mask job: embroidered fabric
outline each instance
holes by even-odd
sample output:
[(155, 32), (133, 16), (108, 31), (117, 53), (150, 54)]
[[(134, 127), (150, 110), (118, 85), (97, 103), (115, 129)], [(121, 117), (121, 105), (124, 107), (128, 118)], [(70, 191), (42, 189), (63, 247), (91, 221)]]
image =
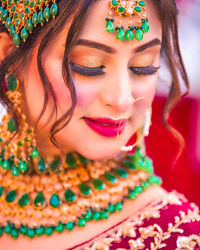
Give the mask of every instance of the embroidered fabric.
[(200, 217), (199, 208), (195, 204), (190, 202), (181, 194), (176, 191), (173, 191), (166, 194), (166, 196), (161, 199), (156, 200), (147, 205), (145, 208), (113, 228), (108, 230), (102, 234), (85, 243), (72, 249), (81, 250), (125, 250), (129, 249), (132, 250), (142, 249), (151, 250), (161, 249), (178, 250), (188, 249), (186, 250), (200, 249)]

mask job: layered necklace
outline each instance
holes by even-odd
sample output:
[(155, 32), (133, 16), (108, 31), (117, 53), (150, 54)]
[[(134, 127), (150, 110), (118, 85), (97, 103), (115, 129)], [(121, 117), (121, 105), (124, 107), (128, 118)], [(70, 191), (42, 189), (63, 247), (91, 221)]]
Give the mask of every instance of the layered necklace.
[(75, 227), (83, 227), (90, 221), (106, 220), (112, 213), (122, 211), (124, 200), (129, 199), (135, 200), (145, 190), (152, 185), (161, 185), (161, 178), (155, 175), (151, 159), (142, 155), (138, 147), (134, 154), (123, 153), (115, 159), (103, 161), (90, 160), (85, 158), (77, 152), (71, 152), (67, 154), (64, 161), (57, 157), (41, 157), (39, 151), (35, 138), (35, 132), (26, 121), (26, 117), (20, 108), (21, 100), (20, 92), (15, 91), (17, 85), (15, 81), (9, 78), (7, 82), (8, 91), (6, 92), (7, 98), (14, 103), (15, 113), (18, 118), (17, 124), (15, 119), (8, 113), (4, 116), (2, 124), (0, 126), (0, 237), (4, 234), (9, 234), (14, 238), (24, 235), (30, 238), (38, 237), (44, 235), (50, 236), (54, 233), (61, 233), (64, 231), (70, 231)]

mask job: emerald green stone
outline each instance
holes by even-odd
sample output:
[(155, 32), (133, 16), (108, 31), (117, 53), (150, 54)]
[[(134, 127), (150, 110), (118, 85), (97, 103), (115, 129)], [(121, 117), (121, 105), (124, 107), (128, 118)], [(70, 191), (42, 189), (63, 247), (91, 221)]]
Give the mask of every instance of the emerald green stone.
[(36, 159), (34, 158), (39, 158), (39, 153), (37, 149), (34, 149), (31, 153), (31, 158)]
[(16, 190), (14, 190), (10, 191), (9, 193), (7, 193), (6, 197), (6, 201), (9, 203), (13, 202), (15, 200), (17, 196), (17, 194)]
[(65, 191), (65, 198), (67, 202), (73, 202), (75, 200), (76, 196), (74, 192), (72, 190), (68, 189)]
[(15, 12), (16, 10), (16, 6), (12, 6), (11, 11), (11, 12)]
[(92, 218), (94, 219), (92, 220), (96, 220), (96, 221), (101, 219), (101, 213), (99, 211), (95, 211), (93, 214)]
[(24, 38), (26, 40), (27, 39), (29, 35), (27, 30), (25, 29), (27, 28), (23, 28), (21, 31), (21, 37), (24, 41)]
[(25, 235), (27, 231), (27, 227), (23, 225), (22, 225), (19, 230), (21, 234), (24, 234)]
[(19, 0), (14, 0), (14, 3), (17, 4), (19, 3)]
[(6, 233), (10, 233), (11, 231), (11, 226), (9, 222), (4, 228), (4, 232)]
[[(8, 129), (11, 133), (15, 131), (16, 129), (16, 124), (14, 119), (12, 118), (11, 118), (8, 123)], [(17, 35), (16, 33), (14, 36), (14, 38), (16, 34)]]
[(120, 168), (116, 168), (115, 170), (116, 174), (120, 176), (122, 178), (126, 178), (128, 175), (127, 171), (124, 169)]
[(84, 217), (86, 221), (90, 221), (92, 218), (92, 213), (89, 211), (87, 211), (85, 215), (84, 216)]
[(116, 36), (117, 40), (124, 40), (125, 36), (125, 33), (123, 29), (119, 29), (121, 30), (118, 30)]
[(59, 196), (57, 194), (53, 194), (50, 199), (50, 205), (55, 208), (60, 206), (61, 202)]
[(79, 159), (81, 162), (82, 163), (85, 165), (89, 163), (89, 159), (88, 159), (80, 154), (78, 154)]
[(4, 8), (0, 6), (0, 16), (2, 14), (4, 9), (2, 9)]
[(95, 189), (99, 190), (103, 190), (104, 188), (104, 183), (99, 179), (93, 179), (93, 185)]
[(20, 172), (25, 173), (27, 171), (28, 167), (27, 163), (23, 161), (20, 161), (18, 166), (20, 171)]
[(117, 179), (113, 174), (109, 173), (105, 173), (104, 175), (105, 179), (111, 183), (115, 183), (117, 180)]
[(17, 19), (19, 15), (17, 12), (15, 14), (14, 12), (13, 19)]
[(65, 161), (67, 165), (71, 168), (75, 167), (76, 165), (76, 160), (74, 156), (70, 153), (69, 152), (66, 156), (66, 160)]
[(3, 228), (0, 227), (0, 238), (3, 234)]
[(31, 7), (29, 8), (33, 8), (35, 4), (35, 3), (36, 2), (32, 1), (29, 6)]
[(51, 167), (52, 171), (55, 171), (58, 166), (59, 166), (60, 162), (60, 158), (56, 158), (51, 164)]
[[(25, 8), (24, 12), (26, 13), (24, 14), (29, 14), (30, 13), (30, 9), (29, 8)], [(34, 14), (35, 14), (35, 13), (34, 12)]]
[(124, 166), (129, 169), (131, 170), (135, 170), (136, 168), (133, 163), (134, 162), (130, 161), (127, 160), (123, 162)]
[(141, 12), (142, 10), (143, 9), (139, 6), (137, 6), (133, 9), (137, 12)]
[(81, 193), (85, 195), (89, 195), (90, 194), (92, 190), (87, 184), (83, 183), (82, 182), (79, 186), (80, 190)]
[(26, 232), (26, 234), (29, 238), (33, 238), (35, 235), (35, 230), (31, 228), (28, 228)]
[(13, 37), (13, 41), (15, 46), (19, 46), (20, 44), (20, 39), (19, 35), (15, 33)]
[(1, 186), (0, 187), (0, 198), (2, 196), (4, 188)]
[(38, 162), (38, 169), (40, 172), (44, 172), (45, 170), (45, 165), (44, 160), (42, 157)]
[(86, 223), (85, 219), (81, 218), (79, 218), (78, 223), (79, 228), (80, 227), (84, 227), (86, 224)]
[(15, 33), (15, 29), (13, 25), (10, 26), (10, 31), (9, 32), (11, 36), (12, 37), (13, 37)]
[(146, 6), (145, 5), (145, 2), (143, 1), (139, 1), (138, 4), (139, 5), (142, 7)]
[(129, 40), (133, 40), (134, 36), (132, 31), (131, 30), (127, 30), (125, 34), (125, 39), (131, 41)]
[(24, 0), (24, 6), (28, 6), (29, 4), (29, 0)]
[(137, 193), (133, 190), (131, 190), (130, 192), (129, 190), (128, 198), (131, 199), (135, 199), (137, 197)]
[(149, 31), (149, 23), (148, 22), (144, 22), (143, 27), (144, 27), (144, 31), (145, 33)]
[(6, 20), (5, 26), (8, 30), (10, 28), (11, 24), (11, 18), (9, 16)]
[(52, 16), (56, 16), (58, 13), (58, 7), (56, 3), (52, 4), (52, 5), (50, 9), (50, 13)]
[(45, 22), (44, 18), (43, 13), (42, 11), (39, 11), (38, 16), (38, 23), (44, 23)]
[(53, 231), (53, 227), (49, 226), (47, 228), (46, 226), (44, 233), (48, 236), (52, 235)]
[(108, 219), (108, 212), (107, 211), (103, 211), (101, 214), (101, 219)]
[(14, 177), (19, 176), (20, 172), (18, 168), (15, 166), (13, 166), (12, 169), (11, 174), (12, 172), (12, 176), (16, 176)]
[(38, 5), (42, 4), (41, 3), (41, 0), (37, 0), (36, 3)]
[(1, 18), (2, 18), (3, 21), (7, 21), (6, 20), (8, 16), (8, 11), (6, 10), (4, 10)]
[(117, 10), (120, 14), (124, 13), (125, 9), (125, 7), (121, 6), (120, 5), (117, 9)]
[(5, 170), (9, 170), (10, 168), (10, 164), (8, 160), (4, 160), (2, 163), (2, 168)]
[(41, 236), (44, 232), (44, 227), (42, 226), (40, 227), (35, 229), (35, 232), (37, 236)]
[(18, 142), (17, 143), (18, 146), (22, 146), (24, 144), (20, 141)]
[(38, 23), (38, 17), (37, 13), (34, 13), (32, 17), (32, 20), (31, 20), (35, 27)]
[(135, 34), (135, 38), (136, 40), (141, 41), (143, 38), (143, 34), (142, 30), (138, 29), (139, 30), (136, 30)]
[(112, 0), (112, 5), (116, 7), (117, 6), (119, 5), (119, 2), (116, 0)]
[(65, 225), (65, 229), (69, 231), (71, 231), (74, 227), (74, 223), (73, 222), (69, 222)]
[(149, 183), (148, 182), (144, 182), (140, 185), (142, 186), (143, 190), (145, 190), (149, 187)]
[(15, 26), (16, 28), (19, 27), (20, 23), (20, 20), (18, 18), (15, 22)]
[(115, 29), (112, 21), (107, 21), (106, 27), (106, 31), (110, 33), (114, 32)]
[(44, 10), (44, 18), (46, 19), (50, 19), (51, 17), (50, 10), (47, 6)]
[(24, 207), (25, 206), (29, 203), (30, 197), (28, 193), (24, 193), (26, 194), (22, 195), (22, 197), (20, 198), (18, 203), (20, 207)]
[(12, 228), (10, 234), (12, 238), (18, 238), (19, 234), (18, 230), (16, 228)]
[(117, 202), (115, 205), (115, 211), (121, 211), (122, 210), (122, 206), (123, 206), (121, 202)]
[(143, 189), (141, 185), (138, 185), (132, 190), (138, 194), (142, 193)]
[(44, 204), (45, 200), (44, 196), (42, 192), (39, 192), (36, 197), (34, 201), (34, 203), (36, 207), (40, 207)]
[(8, 0), (8, 5), (12, 5), (13, 4), (13, 0)]
[(108, 211), (109, 213), (113, 213), (115, 210), (115, 209), (114, 205), (110, 203), (108, 207)]
[(55, 231), (59, 233), (62, 233), (64, 228), (64, 226), (61, 222), (55, 227)]
[(0, 142), (3, 142), (3, 140), (4, 139), (0, 138)]
[(150, 158), (146, 157), (144, 159), (144, 169), (147, 173), (152, 174), (154, 169), (153, 168), (152, 160)]
[(149, 177), (148, 180), (147, 180), (150, 185), (158, 185), (162, 183), (162, 179), (160, 177), (153, 175)]

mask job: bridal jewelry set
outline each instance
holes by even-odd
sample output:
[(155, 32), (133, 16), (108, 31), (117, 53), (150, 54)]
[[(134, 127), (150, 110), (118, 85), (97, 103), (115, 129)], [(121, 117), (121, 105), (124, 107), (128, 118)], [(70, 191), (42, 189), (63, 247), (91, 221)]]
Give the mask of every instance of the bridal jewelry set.
[[(43, 26), (45, 22), (47, 22), (52, 18), (54, 19), (59, 13), (59, 9), (56, 0), (0, 0), (0, 21), (4, 24), (10, 35), (13, 39), (13, 42), (16, 47), (20, 47), (21, 41), (26, 42), (26, 41), (32, 32), (39, 24)], [(137, 41), (141, 41), (143, 38), (143, 34), (149, 31), (149, 25), (148, 18), (146, 18), (145, 9), (146, 4), (145, 1), (139, 0), (109, 0), (109, 7), (108, 16), (106, 19), (106, 31), (110, 33), (116, 32), (116, 38), (119, 40), (126, 40), (130, 41), (135, 38)], [(124, 32), (124, 27), (121, 25), (123, 16), (129, 17), (128, 28)], [(133, 16), (137, 16), (138, 20), (133, 26), (132, 20)], [(112, 17), (117, 16), (117, 21)], [(118, 22), (116, 26), (114, 25), (115, 21)]]
[[(34, 128), (30, 127), (21, 108), (22, 100), (21, 94), (18, 90), (19, 82), (11, 72), (7, 78), (4, 85), (5, 95), (12, 104), (12, 114), (8, 111), (0, 126), (0, 235), (9, 234), (15, 239), (22, 235), (32, 238), (44, 235), (50, 235), (55, 232), (71, 231), (75, 226), (84, 227), (88, 221), (106, 220), (112, 213), (121, 211), (125, 199), (135, 199), (145, 190), (153, 185), (160, 185), (162, 181), (154, 172), (151, 160), (140, 152), (141, 148), (137, 147), (135, 153), (124, 153), (116, 159), (104, 161), (89, 160), (76, 152), (68, 153), (63, 161), (60, 157), (42, 157), (36, 141)], [(0, 19), (5, 25), (13, 39), (15, 46), (20, 47), (21, 39), (25, 42), (33, 30), (40, 22), (41, 26), (50, 19), (58, 14), (59, 10), (55, 0), (0, 0)], [(106, 30), (110, 33), (117, 31), (116, 36), (118, 40), (132, 40), (134, 36), (136, 40), (142, 40), (143, 34), (149, 30), (148, 19), (145, 18), (145, 1), (113, 0), (109, 2), (109, 18), (106, 18)], [(118, 24), (122, 23), (119, 18), (124, 15), (129, 18), (129, 26), (125, 33), (123, 26), (114, 27), (114, 20), (111, 16), (115, 14), (119, 17)], [(132, 26), (131, 19), (134, 14), (139, 18), (138, 25)], [(144, 134), (148, 135), (149, 118), (148, 123), (144, 130)]]
[(4, 233), (9, 234), (16, 239), (21, 233), (31, 238), (37, 236), (46, 235), (50, 235), (54, 232), (60, 233), (65, 230), (70, 231), (76, 226), (80, 227), (84, 227), (87, 221), (93, 220), (97, 221), (106, 219), (114, 212), (122, 210), (123, 203), (125, 199), (135, 199), (145, 190), (152, 185), (161, 185), (161, 179), (153, 173), (152, 161), (147, 157), (142, 155), (138, 147), (134, 154), (124, 153), (120, 158), (107, 161), (91, 161), (76, 152), (68, 153), (63, 163), (59, 157), (50, 158), (50, 156), (45, 159), (40, 156), (34, 133), (34, 129), (30, 127), (26, 121), (26, 116), (22, 113), (21, 106), (21, 95), (17, 90), (19, 83), (14, 75), (10, 75), (5, 83), (5, 93), (8, 98), (13, 104), (13, 110), (19, 120), (14, 119), (8, 112), (4, 117), (0, 128), (0, 232), (0, 236)]

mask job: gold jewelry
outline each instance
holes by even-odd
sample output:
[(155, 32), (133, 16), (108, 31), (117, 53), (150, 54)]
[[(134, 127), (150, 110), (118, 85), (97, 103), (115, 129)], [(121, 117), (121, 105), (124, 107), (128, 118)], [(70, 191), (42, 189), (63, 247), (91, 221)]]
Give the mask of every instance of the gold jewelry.
[(55, 18), (58, 13), (58, 8), (56, 0), (34, 0), (36, 1), (28, 0), (0, 0), (0, 21), (3, 23), (10, 33), (11, 37), (13, 37), (14, 46), (19, 47), (21, 38), (25, 42), (35, 27), (40, 23), (42, 27), (45, 22), (48, 22), (51, 17)]
[[(135, 0), (109, 0), (109, 5), (108, 18), (106, 18), (106, 31), (110, 33), (113, 33), (116, 29), (116, 38), (119, 40), (125, 40), (123, 39), (130, 41), (134, 38), (139, 41), (143, 39), (143, 34), (149, 31), (149, 26), (148, 19), (144, 17), (146, 17), (145, 10), (145, 5), (146, 7), (145, 1)], [(129, 19), (128, 24), (129, 25), (127, 30), (125, 32), (123, 26), (121, 26), (122, 22), (121, 20), (121, 16), (125, 16)], [(133, 26), (132, 25), (132, 17), (133, 15), (137, 16), (139, 20), (137, 21), (137, 25)], [(113, 17), (115, 15), (119, 16), (117, 21), (118, 25), (115, 28), (114, 23), (115, 21)]]

